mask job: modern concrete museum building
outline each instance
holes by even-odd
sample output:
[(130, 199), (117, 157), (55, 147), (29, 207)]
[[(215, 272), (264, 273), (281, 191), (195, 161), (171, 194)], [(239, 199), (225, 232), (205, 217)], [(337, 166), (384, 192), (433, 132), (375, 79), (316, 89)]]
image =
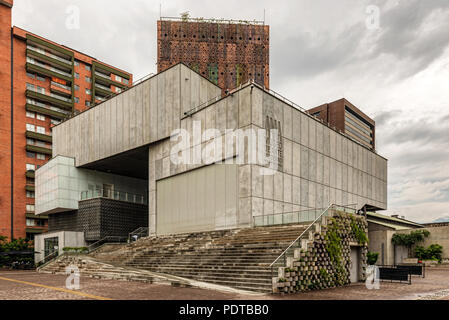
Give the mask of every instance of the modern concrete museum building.
[[(87, 241), (94, 241), (104, 236), (125, 234), (141, 226), (148, 226), (151, 235), (159, 235), (242, 228), (268, 224), (276, 219), (292, 220), (295, 213), (325, 207), (331, 204), (356, 205), (357, 209), (382, 210), (387, 209), (387, 159), (344, 134), (335, 130), (282, 97), (250, 81), (223, 97), (220, 88), (183, 64), (178, 64), (102, 103), (60, 124), (53, 129), (53, 159), (36, 172), (36, 213), (49, 215), (50, 232), (84, 232)], [(233, 147), (231, 153), (226, 153), (220, 158), (215, 157), (213, 163), (176, 164), (170, 156), (178, 142), (177, 129), (184, 129), (191, 135), (190, 156), (195, 155), (197, 150), (207, 150), (208, 144), (215, 143), (227, 130), (252, 129), (257, 132), (277, 128), (278, 165), (272, 175), (267, 173), (262, 165), (249, 161), (248, 148)], [(200, 122), (202, 134), (207, 129), (216, 129), (214, 142), (204, 136), (195, 134)], [(220, 160), (227, 160), (225, 164), (215, 163)]]

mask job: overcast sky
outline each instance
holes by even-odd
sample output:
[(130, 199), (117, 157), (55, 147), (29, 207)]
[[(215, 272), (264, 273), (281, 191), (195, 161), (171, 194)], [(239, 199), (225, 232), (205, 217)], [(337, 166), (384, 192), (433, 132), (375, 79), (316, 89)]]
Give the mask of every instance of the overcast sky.
[[(162, 16), (179, 16), (180, 12), (189, 11), (192, 17), (262, 20), (266, 9), (266, 22), (271, 28), (270, 87), (306, 108), (345, 97), (377, 121), (377, 151), (389, 161), (389, 214), (398, 214), (419, 222), (429, 222), (441, 217), (449, 217), (449, 0), (394, 0), (390, 1), (372, 0), (303, 0), (253, 1), (229, 0), (225, 1), (199, 0), (186, 1), (174, 0), (167, 1), (133, 0), (123, 1), (101, 0), (15, 0), (13, 12), (13, 24), (52, 40), (66, 45), (133, 73), (136, 79), (156, 71), (156, 22), (160, 15), (160, 3), (162, 7)], [(80, 11), (79, 28), (72, 29), (74, 8)], [(379, 8), (379, 23), (376, 29), (375, 11), (371, 5)]]

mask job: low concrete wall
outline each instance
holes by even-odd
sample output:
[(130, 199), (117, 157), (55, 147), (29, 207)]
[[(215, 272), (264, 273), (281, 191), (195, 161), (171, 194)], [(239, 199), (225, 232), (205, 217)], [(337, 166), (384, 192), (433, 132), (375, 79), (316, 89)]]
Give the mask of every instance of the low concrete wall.
[[(394, 246), (391, 241), (392, 237), (395, 233), (402, 234), (408, 234), (413, 231), (420, 230), (422, 229), (406, 229), (408, 230), (394, 231), (389, 230), (369, 231), (369, 252), (379, 252), (379, 258), (377, 264), (392, 265), (394, 264), (396, 258), (396, 263), (400, 262), (402, 256), (404, 258), (404, 248)], [(419, 244), (421, 246), (427, 247), (434, 243), (443, 246), (443, 259), (449, 259), (449, 226), (444, 226), (442, 227), (433, 227), (423, 229), (430, 232), (429, 238), (426, 238), (424, 242)]]

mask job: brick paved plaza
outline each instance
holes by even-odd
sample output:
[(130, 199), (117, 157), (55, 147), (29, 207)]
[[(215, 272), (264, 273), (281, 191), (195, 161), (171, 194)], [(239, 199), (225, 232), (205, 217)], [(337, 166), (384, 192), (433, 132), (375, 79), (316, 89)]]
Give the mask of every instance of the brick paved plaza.
[(110, 280), (103, 280), (87, 278), (81, 278), (81, 288), (77, 291), (72, 291), (65, 289), (65, 275), (58, 275), (41, 274), (31, 271), (0, 271), (0, 300), (29, 300), (33, 299), (44, 300), (84, 300), (89, 299), (100, 300), (104, 299), (125, 300), (206, 300), (273, 299), (315, 300), (319, 299), (332, 300), (377, 300), (382, 299), (391, 300), (420, 299), (449, 300), (449, 268), (433, 268), (427, 270), (426, 278), (413, 277), (412, 285), (382, 282), (380, 290), (367, 290), (363, 283), (347, 287), (282, 296), (278, 295), (247, 295), (192, 288), (182, 288), (165, 285), (134, 282), (125, 282)]

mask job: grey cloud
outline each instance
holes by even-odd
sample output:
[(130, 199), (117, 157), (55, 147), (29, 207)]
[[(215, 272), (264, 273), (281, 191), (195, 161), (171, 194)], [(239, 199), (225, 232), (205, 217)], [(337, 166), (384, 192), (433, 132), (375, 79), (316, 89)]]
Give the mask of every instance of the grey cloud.
[(374, 117), (374, 119), (376, 123), (376, 127), (378, 128), (385, 125), (393, 119), (397, 117), (397, 116), (401, 114), (401, 111), (399, 110), (392, 110), (390, 111), (386, 111), (379, 114)]

